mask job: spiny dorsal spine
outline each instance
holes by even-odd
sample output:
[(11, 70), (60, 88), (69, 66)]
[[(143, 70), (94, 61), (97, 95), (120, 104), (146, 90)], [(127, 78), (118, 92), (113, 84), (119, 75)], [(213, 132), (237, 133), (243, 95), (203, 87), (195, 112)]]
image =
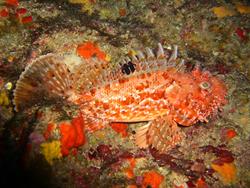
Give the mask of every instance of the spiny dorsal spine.
[(159, 43), (158, 42), (158, 47), (155, 54), (153, 50), (147, 47), (145, 48), (145, 52), (139, 51), (136, 52), (136, 54), (133, 54), (124, 58), (119, 64), (121, 68), (122, 69), (124, 65), (132, 63), (135, 67), (136, 72), (132, 71), (127, 71), (125, 77), (130, 77), (130, 74), (138, 74), (155, 71), (162, 69), (166, 69), (171, 67), (175, 67), (179, 70), (185, 66), (183, 66), (184, 62), (185, 61), (180, 61), (182, 62), (178, 64), (176, 61), (177, 59), (178, 50), (177, 46), (174, 46), (171, 55), (170, 55), (166, 52), (164, 50), (161, 44)]

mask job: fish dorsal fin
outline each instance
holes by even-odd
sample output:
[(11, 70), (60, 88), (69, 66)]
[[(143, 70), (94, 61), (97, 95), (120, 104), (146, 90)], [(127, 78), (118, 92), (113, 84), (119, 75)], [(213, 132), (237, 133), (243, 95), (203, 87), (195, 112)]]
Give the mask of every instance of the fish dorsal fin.
[(183, 66), (184, 62), (177, 63), (177, 46), (175, 46), (171, 52), (165, 51), (159, 42), (157, 51), (155, 52), (149, 48), (146, 48), (145, 51), (146, 52), (138, 51), (136, 55), (126, 56), (120, 63), (113, 66), (101, 60), (94, 58), (87, 60), (83, 60), (83, 62), (76, 68), (74, 82), (75, 87), (77, 90), (82, 92), (91, 90), (93, 88), (100, 87), (105, 84), (117, 81), (121, 79), (129, 79), (130, 77), (134, 77), (145, 73), (152, 72), (159, 70), (165, 70), (163, 69), (173, 68), (177, 71), (183, 70), (185, 66)]
[(66, 95), (66, 92), (70, 90), (71, 84), (71, 75), (67, 65), (64, 62), (63, 56), (52, 54), (47, 54), (36, 59), (27, 66), (20, 76), (19, 80), (17, 82), (16, 87), (14, 91), (14, 97), (13, 102), (15, 106), (15, 110), (19, 111), (27, 107), (31, 107), (32, 105), (39, 104), (45, 101), (52, 99), (64, 99)]
[(147, 47), (145, 48), (145, 52), (139, 51), (135, 54), (126, 57), (122, 60), (120, 64), (120, 68), (125, 77), (128, 77), (149, 72), (152, 72), (160, 70), (164, 70), (170, 68), (175, 68), (177, 72), (178, 71), (181, 71), (185, 69), (184, 62), (183, 60), (179, 62), (177, 60), (178, 49), (177, 46), (173, 46), (173, 50), (169, 51), (164, 50), (161, 44), (159, 43), (158, 42), (158, 47), (155, 51)]
[[(175, 46), (173, 51), (170, 53), (165, 52), (161, 44), (158, 44), (158, 48), (155, 54), (150, 48), (146, 48), (145, 53), (140, 51), (135, 55), (130, 57), (126, 57), (121, 64), (117, 64), (114, 66), (106, 61), (95, 58), (83, 59), (73, 54), (63, 55), (47, 54), (36, 59), (27, 66), (17, 82), (13, 101), (16, 111), (52, 99), (63, 99), (73, 97), (75, 93), (83, 93), (97, 87), (101, 87), (107, 83), (114, 82), (121, 79), (126, 79), (149, 72), (166, 69), (170, 67), (174, 67), (178, 70), (183, 68), (183, 63), (176, 64), (177, 54), (177, 46)], [(127, 67), (131, 71), (131, 66), (135, 66), (135, 70), (131, 72), (132, 73), (124, 71), (124, 65), (124, 64), (132, 63)]]

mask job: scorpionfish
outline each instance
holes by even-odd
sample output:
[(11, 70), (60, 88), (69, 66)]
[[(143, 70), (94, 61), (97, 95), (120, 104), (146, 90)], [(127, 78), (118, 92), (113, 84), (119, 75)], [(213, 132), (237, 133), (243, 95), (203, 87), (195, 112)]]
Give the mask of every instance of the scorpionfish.
[[(192, 71), (187, 71), (184, 61), (177, 58), (177, 46), (173, 46), (172, 50), (165, 50), (159, 42), (157, 49), (153, 50), (146, 47), (144, 51), (139, 51), (134, 55), (127, 56), (119, 63), (115, 65), (96, 58), (84, 59), (75, 54), (60, 55), (56, 54), (48, 54), (38, 58), (28, 65), (18, 80), (14, 94), (14, 102), (16, 111), (19, 111), (32, 105), (42, 103), (45, 101), (59, 101), (77, 105), (84, 119), (85, 127), (88, 131), (95, 131), (105, 127), (114, 122), (148, 122), (143, 126), (139, 127), (136, 131), (135, 136), (135, 142), (139, 147), (144, 148), (151, 146), (162, 152), (169, 150), (183, 139), (184, 135), (180, 130), (180, 125), (185, 126), (189, 126), (199, 122), (207, 122), (209, 116), (216, 114), (227, 102), (226, 97), (227, 91), (224, 82), (209, 72), (201, 70), (197, 65)], [(122, 69), (124, 64), (133, 65), (133, 71), (124, 73)]]

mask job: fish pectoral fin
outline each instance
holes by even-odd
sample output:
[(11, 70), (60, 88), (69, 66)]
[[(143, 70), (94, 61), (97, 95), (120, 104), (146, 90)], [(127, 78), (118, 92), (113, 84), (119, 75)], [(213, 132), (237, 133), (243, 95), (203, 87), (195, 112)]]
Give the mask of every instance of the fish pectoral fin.
[(176, 122), (175, 122), (171, 116), (167, 115), (166, 116), (158, 117), (160, 118), (154, 120), (148, 131), (148, 136), (149, 140), (148, 142), (161, 153), (165, 152), (173, 148), (182, 141), (184, 137), (184, 133), (182, 132), (180, 126), (179, 128)]
[(167, 151), (171, 149), (181, 142), (182, 141), (184, 137), (184, 133), (182, 132), (180, 127), (178, 127), (177, 123), (173, 120), (171, 116), (162, 116), (152, 121), (146, 125), (140, 128), (139, 129), (136, 135), (136, 144), (140, 147), (144, 148), (150, 146), (156, 149), (160, 152), (162, 153)]
[(149, 147), (147, 135), (148, 135), (148, 131), (151, 124), (151, 121), (149, 122), (145, 125), (142, 125), (144, 126), (138, 128), (136, 131), (135, 137), (135, 141), (136, 145), (140, 148), (145, 148)]

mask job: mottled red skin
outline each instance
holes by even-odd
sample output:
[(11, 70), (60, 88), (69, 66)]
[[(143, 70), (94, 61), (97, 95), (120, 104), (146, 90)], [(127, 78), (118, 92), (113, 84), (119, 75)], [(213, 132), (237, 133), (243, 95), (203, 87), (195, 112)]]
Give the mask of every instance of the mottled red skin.
[[(207, 121), (207, 117), (212, 114), (217, 112), (218, 108), (219, 108), (226, 103), (226, 89), (224, 83), (214, 76), (211, 76), (209, 72), (201, 72), (198, 68), (189, 73), (179, 72), (174, 68), (169, 68), (166, 70), (159, 70), (141, 74), (121, 79), (102, 86), (80, 95), (76, 101), (74, 102), (80, 105), (82, 113), (90, 118), (102, 120), (104, 122), (129, 122), (148, 121), (153, 120), (163, 115), (168, 114), (172, 116), (175, 122), (185, 126), (189, 126), (199, 121)], [(199, 85), (204, 82), (209, 83), (210, 87), (206, 90)], [(102, 126), (96, 126), (89, 129), (97, 129)]]

